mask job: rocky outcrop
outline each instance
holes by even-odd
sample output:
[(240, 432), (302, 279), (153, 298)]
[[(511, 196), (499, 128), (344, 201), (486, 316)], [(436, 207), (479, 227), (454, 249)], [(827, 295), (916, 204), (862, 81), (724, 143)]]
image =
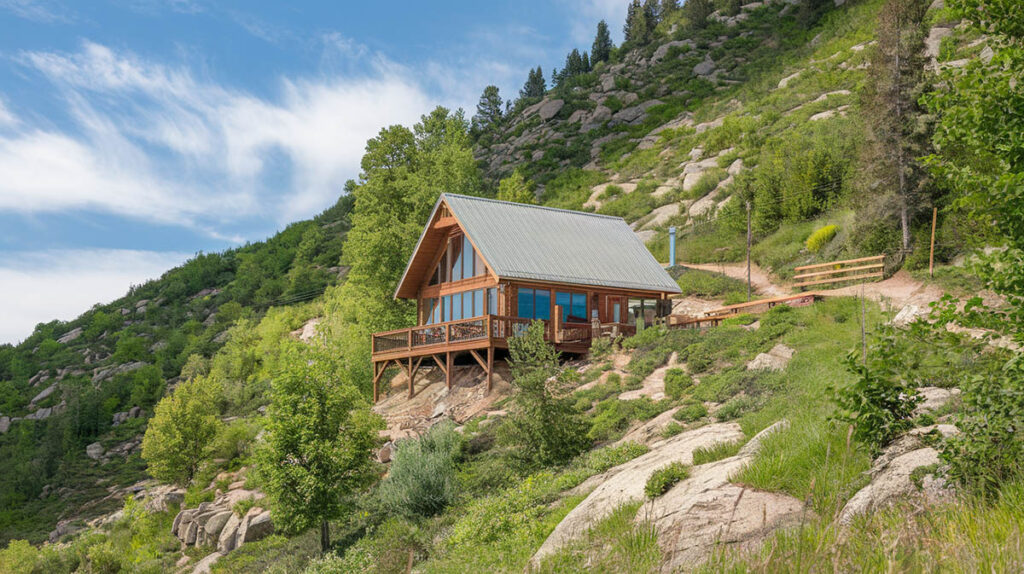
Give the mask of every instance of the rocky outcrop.
[(78, 327), (61, 336), (61, 337), (57, 339), (57, 343), (66, 344), (76, 339), (82, 335), (83, 331), (82, 327)]
[(115, 413), (112, 418), (112, 425), (117, 426), (132, 418), (139, 418), (143, 412), (141, 408), (136, 405), (127, 411)]
[[(926, 504), (933, 504), (948, 500), (953, 494), (951, 488), (941, 479), (936, 477), (934, 472), (940, 463), (938, 453), (934, 448), (925, 446), (919, 435), (934, 429), (945, 436), (959, 432), (953, 425), (936, 425), (913, 430), (891, 444), (873, 464), (869, 474), (871, 481), (851, 498), (840, 512), (838, 523), (847, 525), (858, 515), (866, 514), (896, 503), (915, 501)], [(915, 469), (930, 467), (930, 471), (915, 477)]]
[(56, 391), (57, 387), (57, 383), (53, 383), (30, 400), (30, 404), (35, 404), (40, 402), (44, 400), (50, 396)]
[(5, 416), (0, 416), (0, 434), (4, 434), (9, 431), (11, 423), (11, 417)]
[(942, 407), (953, 398), (958, 397), (961, 393), (960, 389), (954, 388), (922, 387), (917, 389), (923, 399), (923, 401), (916, 407), (915, 414), (921, 414), (937, 410)]
[(761, 371), (780, 371), (784, 370), (795, 352), (795, 350), (781, 343), (777, 343), (768, 353), (762, 353), (758, 355), (746, 365), (747, 370)]
[(679, 434), (655, 446), (650, 452), (588, 480), (583, 485), (595, 485), (592, 492), (565, 516), (548, 537), (532, 559), (536, 563), (556, 551), (565, 544), (585, 533), (591, 527), (621, 505), (629, 502), (643, 499), (645, 484), (653, 471), (673, 462), (692, 463), (694, 450), (722, 442), (727, 442), (742, 439), (743, 432), (737, 423), (716, 423)]
[(88, 457), (94, 460), (98, 460), (102, 457), (105, 452), (105, 450), (101, 443), (96, 442), (89, 444), (86, 448), (86, 453)]
[(274, 532), (273, 522), (269, 511), (257, 506), (250, 508), (243, 516), (239, 516), (232, 508), (240, 500), (240, 496), (254, 500), (262, 498), (262, 493), (238, 489), (220, 495), (212, 502), (205, 502), (194, 508), (180, 511), (172, 523), (172, 532), (184, 545), (213, 546), (221, 553), (229, 552), (245, 543), (258, 540)]
[(734, 456), (692, 468), (690, 477), (675, 486), (648, 506), (641, 508), (636, 517), (637, 522), (649, 522), (657, 529), (659, 545), (666, 559), (661, 569), (669, 572), (690, 571), (705, 561), (712, 551), (723, 546), (747, 548), (760, 543), (776, 529), (793, 525), (810, 514), (801, 501), (785, 494), (761, 491), (734, 484), (729, 480), (752, 461), (765, 436), (786, 426), (786, 421), (780, 421), (762, 431), (752, 439)]
[(128, 363), (104, 369), (98, 369), (94, 374), (92, 378), (92, 383), (98, 383), (106, 380), (116, 375), (133, 371), (147, 365), (147, 363), (139, 361)]

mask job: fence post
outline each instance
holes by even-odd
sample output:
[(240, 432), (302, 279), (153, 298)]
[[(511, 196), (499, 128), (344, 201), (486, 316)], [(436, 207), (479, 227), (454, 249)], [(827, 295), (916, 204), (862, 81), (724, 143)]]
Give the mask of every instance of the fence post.
[(933, 277), (934, 256), (935, 238), (936, 227), (937, 217), (937, 207), (933, 207), (933, 213), (931, 233), (930, 251), (929, 266), (929, 276)]

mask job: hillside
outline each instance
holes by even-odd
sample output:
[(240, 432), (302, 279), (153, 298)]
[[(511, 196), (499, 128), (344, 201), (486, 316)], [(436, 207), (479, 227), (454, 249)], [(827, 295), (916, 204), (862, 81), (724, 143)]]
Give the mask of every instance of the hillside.
[[(1024, 228), (1018, 227), (1021, 160), (1017, 80), (1023, 56), (1019, 23), (980, 26), (961, 19), (973, 1), (881, 0), (690, 1), (631, 2), (626, 43), (592, 64), (571, 53), (551, 90), (534, 87), (487, 120), (438, 107), (413, 126), (389, 126), (368, 142), (359, 177), (334, 207), (261, 243), (195, 259), (72, 321), (43, 324), (22, 344), (0, 348), (0, 548), (0, 572), (566, 572), (1019, 571), (1024, 563), (1020, 348)], [(741, 312), (706, 330), (651, 326), (630, 337), (595, 339), (589, 355), (560, 361), (536, 325), (512, 340), (514, 360), (500, 366), (489, 394), (479, 366), (466, 356), (448, 389), (438, 369), (429, 370), (410, 399), (404, 368), (383, 372), (383, 398), (373, 405), (370, 334), (413, 325), (417, 309), (392, 294), (440, 193), (490, 196), (623, 217), (660, 261), (667, 260), (667, 228), (680, 228), (679, 265), (667, 269), (682, 291), (674, 312), (689, 316), (747, 299), (745, 254), (750, 217), (753, 297), (793, 294), (794, 266), (886, 253), (884, 281), (821, 291), (814, 304)], [(889, 38), (893, 6), (915, 13), (905, 91), (917, 102), (906, 125), (885, 125), (883, 78), (873, 73)], [(913, 153), (913, 192), (895, 192), (887, 154), (894, 141)], [(959, 72), (995, 78), (982, 113), (968, 107), (982, 80)], [(938, 208), (934, 275), (927, 272), (932, 208)], [(996, 0), (997, 15), (1020, 15), (1014, 0)]]

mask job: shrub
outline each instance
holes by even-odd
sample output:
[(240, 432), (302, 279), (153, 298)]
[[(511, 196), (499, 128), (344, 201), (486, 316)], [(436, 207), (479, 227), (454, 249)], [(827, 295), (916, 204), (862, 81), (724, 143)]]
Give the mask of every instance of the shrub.
[(807, 239), (805, 244), (807, 249), (812, 253), (817, 253), (826, 244), (834, 238), (838, 230), (838, 226), (834, 225), (826, 225), (813, 232)]
[(677, 368), (673, 368), (665, 371), (664, 382), (666, 395), (674, 399), (679, 399), (687, 389), (693, 385), (693, 379), (681, 369)]
[(696, 466), (713, 462), (736, 455), (745, 442), (741, 440), (736, 441), (722, 442), (716, 443), (707, 447), (701, 447), (693, 451), (693, 465)]
[(695, 421), (707, 415), (707, 410), (702, 403), (695, 401), (690, 401), (685, 404), (676, 411), (673, 416), (676, 420), (687, 423)]
[(677, 435), (684, 431), (684, 427), (677, 422), (671, 420), (664, 428), (661, 434), (663, 438), (669, 438)]
[(455, 424), (447, 421), (435, 426), (418, 439), (409, 439), (398, 442), (388, 477), (381, 483), (378, 494), (382, 507), (390, 513), (408, 517), (428, 517), (439, 513), (456, 500), (458, 492), (456, 477), (456, 462), (462, 450), (463, 436), (453, 428)]
[(255, 505), (255, 500), (252, 498), (245, 498), (235, 503), (232, 507), (232, 511), (240, 518), (245, 516)]
[(614, 341), (609, 337), (600, 337), (592, 340), (589, 354), (592, 359), (601, 359), (611, 354), (614, 350)]
[(732, 398), (721, 406), (715, 413), (716, 418), (720, 421), (728, 421), (737, 418), (744, 413), (751, 410), (756, 406), (756, 402), (753, 398), (744, 395)]
[(662, 495), (677, 483), (689, 477), (689, 466), (679, 462), (673, 462), (654, 471), (649, 478), (645, 486), (645, 495), (652, 499)]

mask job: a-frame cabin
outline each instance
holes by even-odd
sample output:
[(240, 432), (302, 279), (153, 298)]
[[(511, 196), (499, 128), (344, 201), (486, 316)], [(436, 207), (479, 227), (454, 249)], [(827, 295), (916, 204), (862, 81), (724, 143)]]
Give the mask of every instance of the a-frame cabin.
[(416, 371), (427, 359), (444, 373), (450, 389), (454, 361), (469, 356), (485, 370), (489, 391), (495, 357), (509, 347), (507, 342), (534, 320), (545, 321), (547, 338), (563, 353), (582, 354), (588, 351), (592, 338), (607, 334), (633, 334), (637, 327), (667, 313), (668, 296), (680, 290), (622, 218), (444, 193), (438, 200), (393, 296), (418, 301), (417, 326), (372, 335), (375, 401), (379, 398), (378, 382), (392, 363), (406, 370), (409, 382), (409, 397), (413, 396)]

